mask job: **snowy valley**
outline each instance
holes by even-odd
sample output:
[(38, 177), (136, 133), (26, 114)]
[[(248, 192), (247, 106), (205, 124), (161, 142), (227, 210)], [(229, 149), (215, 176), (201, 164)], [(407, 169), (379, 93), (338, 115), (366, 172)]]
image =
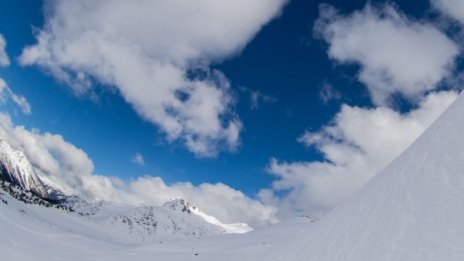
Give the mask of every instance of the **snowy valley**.
[[(148, 207), (125, 209), (102, 203), (93, 204), (77, 200), (52, 206), (65, 206), (73, 211), (53, 207), (47, 208), (28, 199), (18, 201), (2, 188), (0, 211), (0, 254), (7, 260), (142, 260), (154, 256), (161, 260), (461, 260), (464, 255), (462, 246), (464, 241), (464, 212), (462, 206), (464, 199), (464, 180), (462, 160), (464, 156), (462, 133), (464, 126), (464, 98), (462, 95), (415, 143), (347, 203), (337, 208), (317, 223), (306, 216), (244, 234), (225, 235), (231, 231), (227, 227), (207, 220), (200, 212), (183, 200), (170, 201), (160, 208)], [(29, 191), (29, 198), (35, 198)], [(14, 190), (21, 190), (16, 186)]]
[(0, 2), (0, 261), (193, 261), (462, 261), (464, 255), (464, 0), (398, 0), (318, 1), (296, 0), (156, 0), (134, 1), (106, 0), (17, 0)]

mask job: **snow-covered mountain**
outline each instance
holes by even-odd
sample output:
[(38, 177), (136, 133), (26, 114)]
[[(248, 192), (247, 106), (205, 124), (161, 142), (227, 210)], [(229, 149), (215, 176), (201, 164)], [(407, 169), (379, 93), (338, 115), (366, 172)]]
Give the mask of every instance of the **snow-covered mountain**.
[(15, 150), (11, 148), (9, 144), (4, 140), (0, 138), (0, 179), (8, 181), (19, 186), (25, 190), (30, 191), (42, 198), (48, 198), (49, 196), (46, 188), (39, 178), (35, 173), (31, 165), (26, 157), (22, 151)]
[(152, 206), (143, 206), (137, 207), (120, 205), (108, 202), (89, 202), (76, 197), (70, 197), (62, 204), (70, 208), (79, 215), (98, 224), (118, 231), (128, 235), (134, 239), (138, 239), (142, 241), (151, 240), (157, 240), (161, 237), (165, 238), (192, 237), (198, 238), (215, 235), (220, 235), (230, 233), (243, 233), (252, 230), (250, 227), (244, 224), (240, 226), (227, 225), (222, 223), (215, 218), (206, 214), (183, 199), (177, 199), (167, 202), (162, 207)]
[(230, 233), (235, 233), (239, 234), (248, 232), (254, 230), (250, 226), (244, 223), (225, 224), (223, 223), (213, 216), (207, 214), (202, 211), (198, 208), (192, 205), (183, 199), (174, 199), (174, 200), (167, 202), (163, 205), (163, 208), (179, 212), (180, 211), (186, 213), (191, 214), (201, 219), (206, 221), (210, 224), (220, 229), (221, 232)]
[[(0, 139), (0, 190), (23, 203), (36, 205), (49, 208), (63, 210), (70, 215), (76, 215), (88, 221), (105, 227), (109, 230), (119, 231), (123, 235), (128, 235), (133, 241), (157, 240), (161, 237), (201, 237), (231, 233), (242, 233), (253, 230), (245, 224), (224, 224), (214, 217), (203, 212), (183, 199), (175, 199), (165, 203), (162, 207), (152, 206), (125, 206), (103, 201), (91, 202), (76, 196), (68, 196), (64, 195), (54, 188), (46, 187), (35, 173), (24, 153), (13, 149), (5, 140)], [(57, 194), (61, 195), (58, 200), (50, 194)]]

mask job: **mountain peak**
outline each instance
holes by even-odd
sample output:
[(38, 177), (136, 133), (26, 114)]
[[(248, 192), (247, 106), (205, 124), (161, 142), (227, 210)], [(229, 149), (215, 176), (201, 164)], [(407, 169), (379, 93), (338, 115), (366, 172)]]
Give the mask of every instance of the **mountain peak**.
[(173, 211), (179, 211), (184, 212), (188, 214), (192, 214), (199, 217), (209, 223), (224, 230), (225, 233), (244, 233), (254, 230), (248, 224), (242, 223), (226, 224), (217, 219), (217, 218), (207, 214), (191, 204), (185, 200), (180, 198), (177, 198), (164, 203), (163, 207)]
[(7, 181), (19, 186), (25, 190), (30, 191), (40, 197), (45, 199), (49, 197), (47, 190), (42, 182), (39, 178), (34, 171), (32, 166), (25, 155), (22, 151), (14, 150), (4, 139), (0, 138), (0, 178)]
[(175, 198), (177, 199), (170, 200), (163, 204), (163, 207), (174, 211), (179, 210), (183, 212), (187, 212), (189, 215), (193, 210), (198, 209), (185, 200), (180, 198)]

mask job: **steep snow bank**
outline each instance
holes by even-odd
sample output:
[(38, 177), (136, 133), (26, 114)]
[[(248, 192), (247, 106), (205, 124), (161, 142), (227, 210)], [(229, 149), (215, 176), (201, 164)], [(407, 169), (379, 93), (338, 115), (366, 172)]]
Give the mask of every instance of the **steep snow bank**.
[(284, 255), (282, 260), (439, 260), (464, 260), (464, 98), (462, 94), (455, 103), (408, 149), (370, 183), (348, 203), (337, 208), (316, 226), (307, 230), (294, 241), (294, 247)]

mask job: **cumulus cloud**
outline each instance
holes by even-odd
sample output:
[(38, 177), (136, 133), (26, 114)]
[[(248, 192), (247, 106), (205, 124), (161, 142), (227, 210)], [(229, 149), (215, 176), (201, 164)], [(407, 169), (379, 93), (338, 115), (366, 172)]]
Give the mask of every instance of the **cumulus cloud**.
[(98, 175), (94, 174), (94, 164), (85, 152), (67, 141), (60, 135), (26, 129), (24, 126), (16, 126), (8, 115), (0, 112), (0, 136), (16, 149), (24, 151), (40, 178), (47, 184), (60, 189), (67, 194), (76, 194), (89, 199), (95, 199), (134, 205), (161, 205), (167, 201), (178, 198), (182, 198), (197, 206), (204, 211), (227, 223), (244, 222), (254, 226), (258, 226), (276, 222), (276, 208), (265, 205), (256, 200), (249, 198), (241, 192), (221, 183), (212, 184), (206, 183), (195, 186), (188, 182), (181, 182), (170, 185), (165, 183), (161, 178), (149, 176), (142, 177), (126, 182), (115, 177)]
[(4, 80), (0, 78), (0, 102), (5, 105), (8, 101), (12, 101), (15, 105), (19, 107), (24, 114), (29, 115), (31, 114), (31, 107), (29, 103), (25, 97), (21, 95), (14, 93)]
[(464, 2), (460, 0), (431, 0), (432, 5), (441, 12), (462, 23), (464, 23)]
[[(279, 205), (284, 215), (296, 210), (318, 214), (323, 213), (345, 200), (365, 184), (411, 144), (457, 97), (457, 93), (452, 91), (430, 93), (414, 110), (404, 114), (395, 111), (387, 107), (365, 108), (343, 105), (340, 112), (336, 115), (332, 123), (315, 132), (306, 132), (298, 140), (305, 145), (317, 149), (324, 157), (324, 161), (302, 162), (284, 162), (273, 158), (268, 167), (268, 171), (277, 177), (271, 188), (261, 191), (261, 197), (265, 203)], [(284, 192), (288, 193), (281, 199), (275, 195)]]
[(368, 4), (363, 10), (354, 12), (348, 15), (340, 15), (336, 9), (328, 5), (320, 5), (320, 16), (315, 24), (314, 32), (329, 44), (328, 54), (330, 58), (341, 64), (357, 64), (361, 67), (357, 78), (367, 86), (375, 105), (384, 105), (389, 104), (391, 96), (398, 93), (411, 100), (416, 100), (428, 91), (435, 89), (440, 82), (448, 76), (453, 69), (455, 60), (459, 51), (457, 45), (444, 34), (429, 24), (414, 20), (408, 17), (391, 5), (386, 5), (381, 8), (377, 8)]
[(133, 163), (137, 165), (141, 166), (145, 165), (145, 161), (143, 155), (140, 153), (136, 153), (132, 159), (132, 163)]
[(5, 67), (9, 66), (10, 62), (9, 58), (6, 52), (6, 41), (3, 35), (1, 33), (0, 35), (0, 67)]
[(239, 135), (242, 127), (239, 119), (233, 111), (234, 100), (228, 81), (222, 73), (208, 68), (209, 63), (218, 62), (239, 52), (265, 24), (279, 13), (286, 0), (234, 0), (222, 1), (208, 0), (190, 1), (170, 0), (152, 1), (146, 0), (138, 1), (108, 0), (94, 1), (90, 0), (62, 1), (48, 0), (44, 26), (37, 35), (37, 44), (25, 48), (20, 58), (22, 65), (38, 65), (56, 78), (70, 86), (76, 94), (82, 95), (91, 92), (94, 82), (114, 87), (137, 112), (143, 118), (158, 126), (160, 130), (166, 134), (168, 141), (182, 141), (191, 152), (203, 157), (212, 157), (222, 150), (235, 150), (239, 144)]

